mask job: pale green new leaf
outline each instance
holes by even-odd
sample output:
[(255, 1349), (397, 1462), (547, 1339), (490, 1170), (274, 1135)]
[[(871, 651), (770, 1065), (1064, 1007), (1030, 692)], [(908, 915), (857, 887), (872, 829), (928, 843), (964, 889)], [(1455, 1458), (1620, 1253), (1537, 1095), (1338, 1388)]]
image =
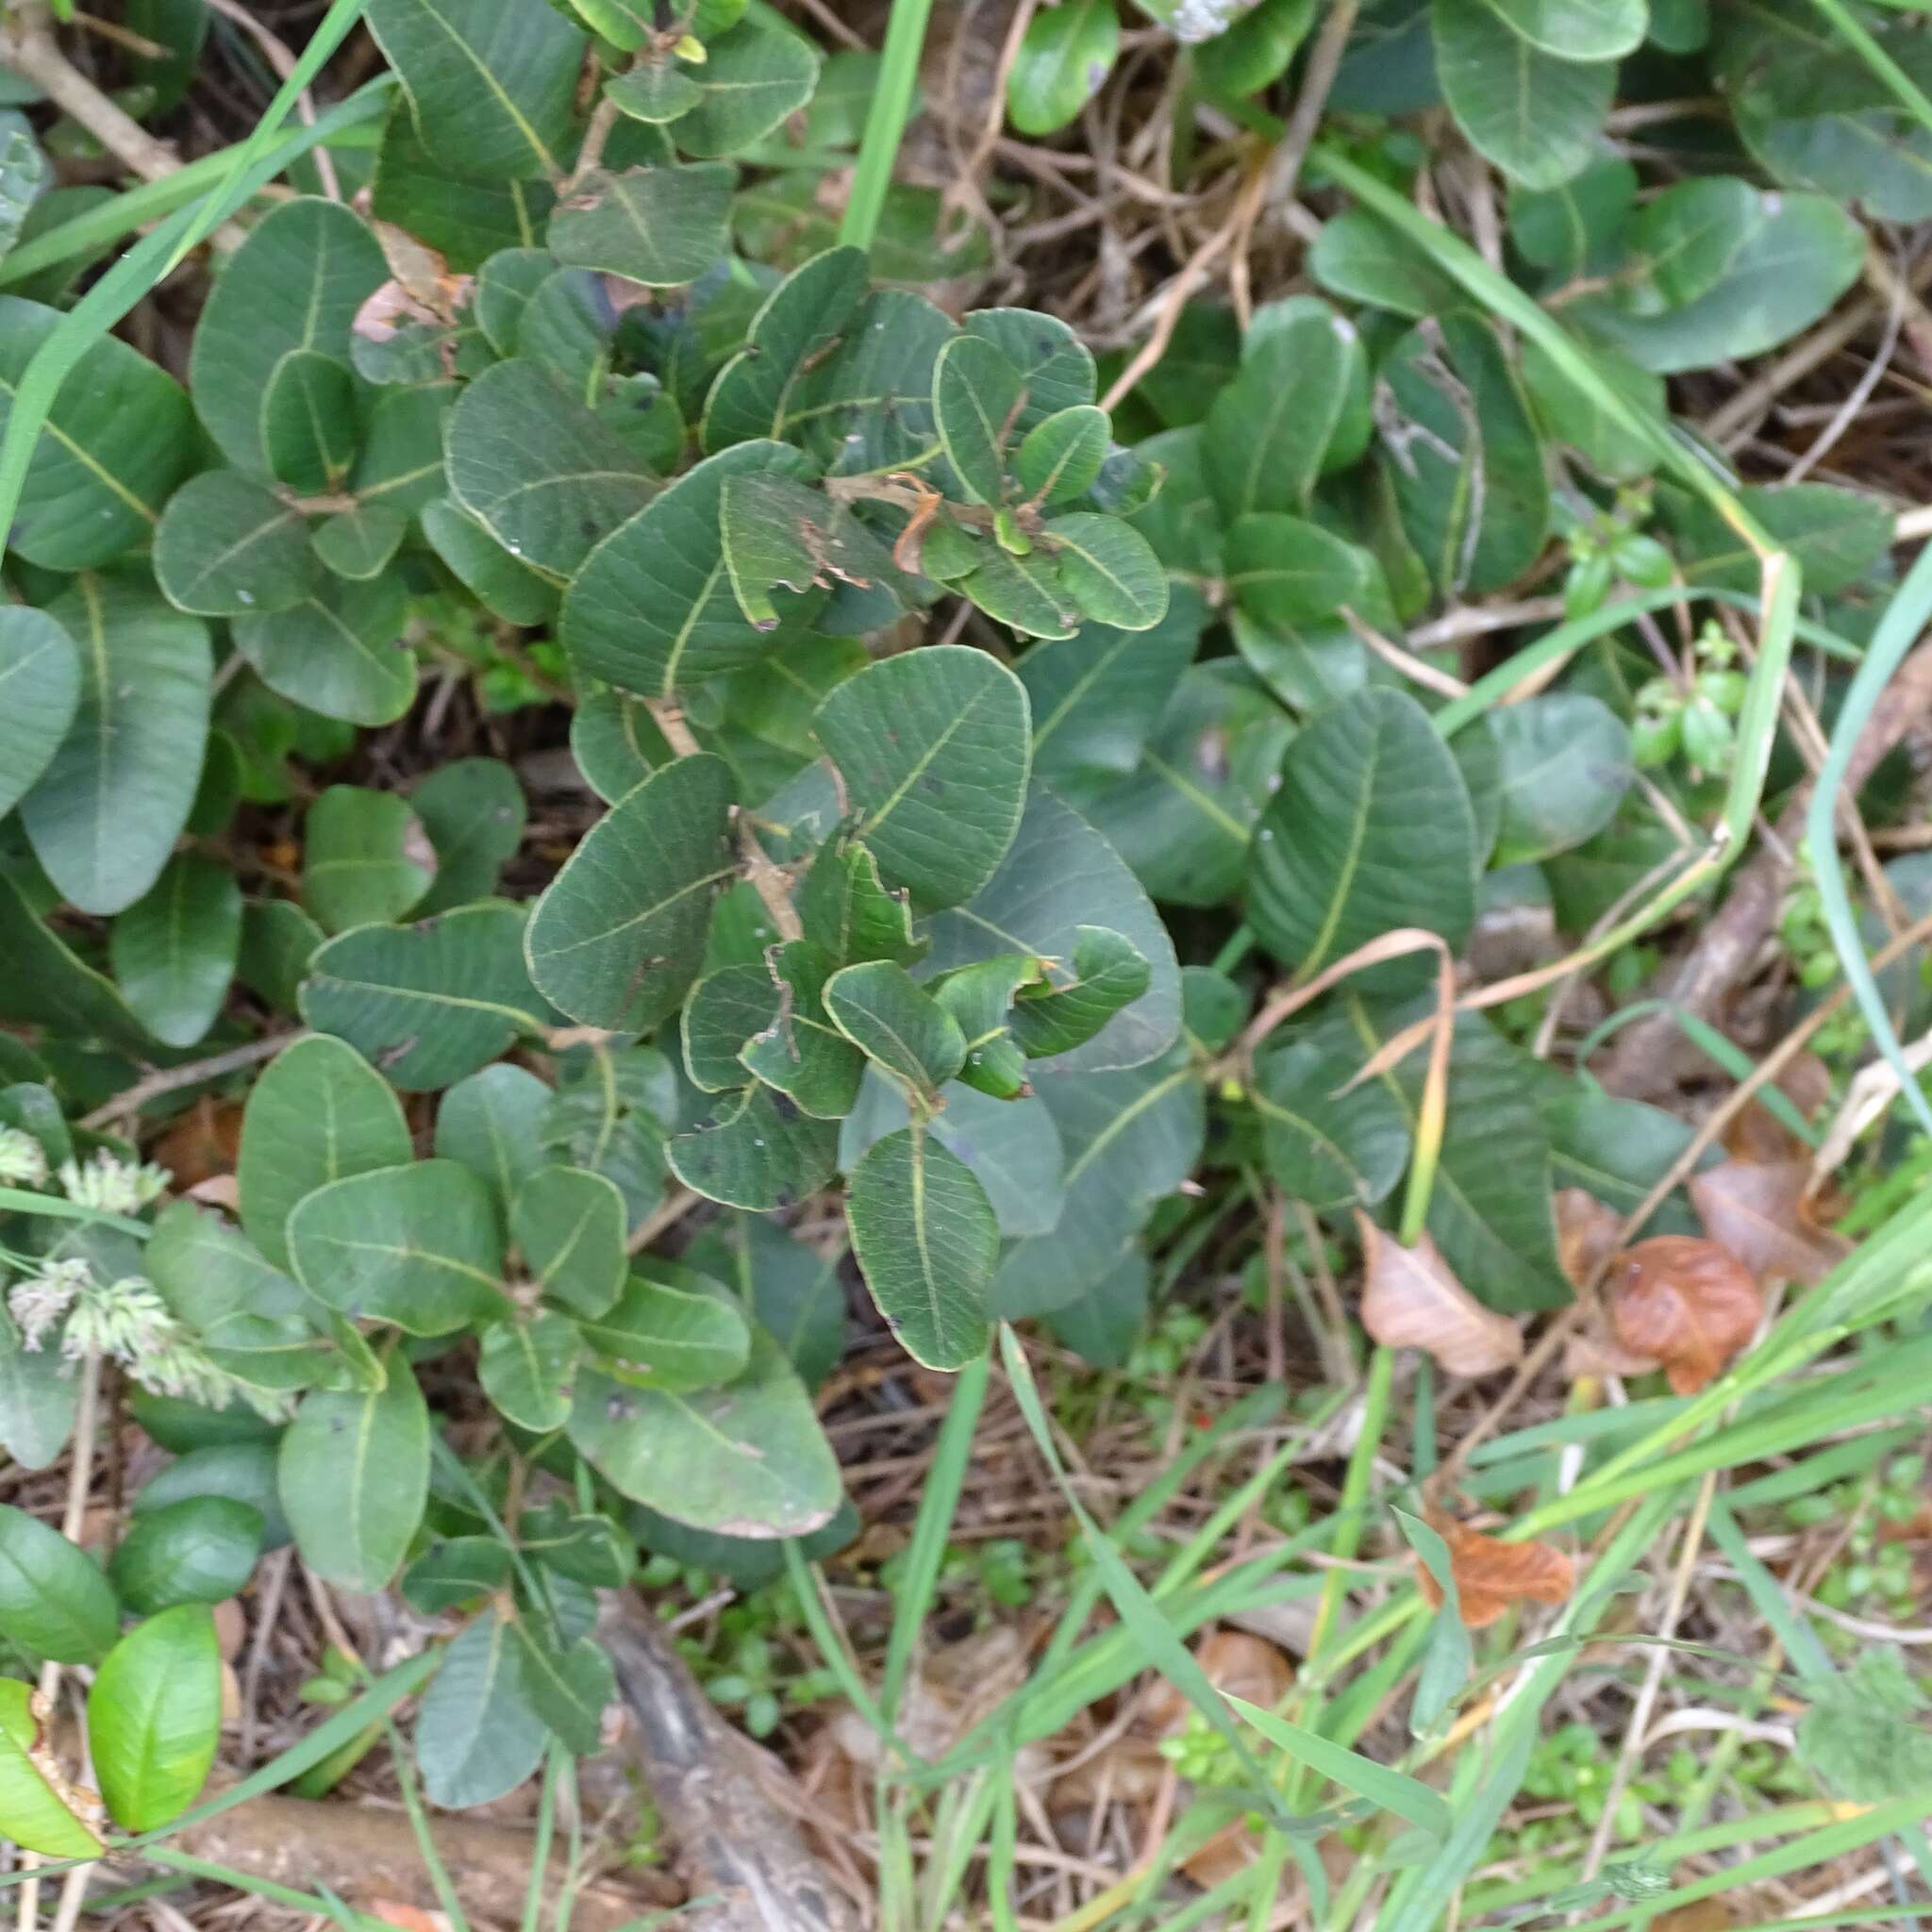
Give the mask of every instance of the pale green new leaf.
[(213, 1618), (206, 1605), (186, 1603), (153, 1615), (119, 1641), (101, 1665), (88, 1699), (89, 1746), (103, 1797), (114, 1821), (131, 1832), (148, 1832), (169, 1823), (194, 1802), (213, 1765), (222, 1728), (223, 1668)]

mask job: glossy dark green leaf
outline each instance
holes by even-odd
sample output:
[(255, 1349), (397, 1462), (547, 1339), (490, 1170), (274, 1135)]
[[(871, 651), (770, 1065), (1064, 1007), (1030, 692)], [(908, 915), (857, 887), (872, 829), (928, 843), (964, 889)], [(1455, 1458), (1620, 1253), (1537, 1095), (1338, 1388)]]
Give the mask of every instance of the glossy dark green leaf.
[(1008, 1102), (1029, 1091), (1024, 1056), (1014, 1040), (1011, 1018), (1014, 996), (1021, 986), (1041, 977), (1041, 963), (1028, 955), (1004, 954), (948, 972), (931, 983), (932, 997), (956, 1022), (966, 1048), (958, 1078), (978, 1091)]
[(264, 440), (264, 405), (278, 366), (287, 355), (308, 351), (347, 360), (355, 314), (390, 274), (380, 247), (366, 225), (340, 202), (303, 197), (271, 209), (228, 260), (201, 315), (189, 365), (194, 410), (229, 464), (256, 475), (274, 473)]
[(351, 1591), (375, 1591), (387, 1587), (420, 1526), (427, 1496), (430, 1452), (428, 1414), (412, 1372), (399, 1350), (387, 1356), (385, 1386), (375, 1390), (308, 1394), (280, 1441), (277, 1469), (280, 1499), (304, 1560), (327, 1581)]
[(115, 976), (128, 1004), (157, 1039), (175, 1046), (189, 1046), (203, 1038), (220, 1011), (235, 973), (242, 930), (242, 896), (231, 871), (214, 859), (184, 852), (172, 858), (150, 891), (116, 918), (110, 933), (109, 952)]
[(681, 758), (636, 787), (591, 829), (539, 902), (528, 925), (527, 955), (531, 975), (546, 996), (578, 1023), (631, 1032), (654, 1025), (683, 1000), (702, 959), (711, 895), (733, 869), (726, 824), (732, 787), (727, 766), (713, 757)]
[(594, 1317), (609, 1307), (623, 1287), (627, 1268), (624, 1200), (616, 1186), (603, 1175), (549, 1163), (526, 1174), (510, 1201), (509, 1229), (525, 1266), (541, 1291), (583, 1317)]
[(327, 787), (310, 806), (304, 826), (303, 903), (327, 932), (339, 934), (354, 926), (394, 920), (409, 912), (422, 899), (435, 877), (434, 853), (420, 822), (401, 797), (364, 788), (341, 785)]
[(222, 1663), (213, 1617), (202, 1604), (184, 1604), (151, 1617), (123, 1638), (100, 1666), (88, 1700), (89, 1746), (102, 1795), (114, 1821), (131, 1832), (146, 1832), (167, 1824), (188, 1808), (203, 1788), (218, 1750), (222, 1722)]
[(114, 1553), (108, 1574), (124, 1603), (138, 1615), (148, 1616), (179, 1604), (215, 1604), (238, 1593), (248, 1581), (262, 1544), (262, 1513), (245, 1503), (220, 1497), (189, 1498), (138, 1514)]
[(748, 1366), (741, 1376), (722, 1388), (684, 1394), (637, 1388), (595, 1373), (581, 1374), (568, 1432), (575, 1445), (621, 1493), (692, 1527), (758, 1539), (804, 1535), (830, 1521), (841, 1499), (841, 1474), (802, 1384), (775, 1342), (760, 1330), (753, 1330)]
[(338, 1034), (381, 1066), (393, 1084), (407, 1091), (427, 1091), (450, 1085), (500, 1056), (517, 1037), (541, 1031), (553, 1016), (530, 981), (524, 955), (525, 908), (487, 902), (403, 926), (369, 925), (342, 934), (317, 952), (301, 993), (301, 1015), (316, 1030)]
[(113, 1591), (93, 1559), (52, 1527), (11, 1505), (0, 1505), (0, 1632), (32, 1657), (73, 1664), (97, 1664), (115, 1642), (121, 1620)]
[(466, 386), (450, 417), (447, 434), (447, 487), (460, 505), (479, 520), (513, 558), (560, 581), (575, 572), (597, 542), (644, 505), (657, 488), (643, 464), (622, 437), (537, 363), (520, 358), (498, 364)]
[[(1465, 940), (1475, 910), (1475, 823), (1465, 785), (1455, 759), (1418, 704), (1401, 691), (1361, 690), (1318, 718), (1291, 741), (1283, 761), (1281, 783), (1256, 833), (1248, 868), (1248, 917), (1265, 945), (1305, 980), (1374, 938), (1399, 927), (1419, 926), (1441, 935), (1453, 950)], [(1412, 990), (1435, 975), (1435, 958), (1423, 953), (1366, 969), (1355, 982), (1373, 991)]]
[(325, 575), (303, 601), (283, 611), (241, 617), (231, 626), (236, 648), (271, 691), (325, 717), (370, 726), (392, 723), (408, 709), (417, 691), (417, 659), (402, 640), (408, 608), (406, 587), (399, 574), (385, 573), (364, 582)]
[(626, 1384), (675, 1392), (717, 1387), (736, 1379), (746, 1369), (750, 1353), (750, 1330), (736, 1306), (718, 1295), (651, 1276), (664, 1265), (647, 1263), (643, 1271), (631, 1274), (615, 1303), (600, 1315), (580, 1324), (585, 1341), (605, 1358), (603, 1369)]
[(194, 614), (224, 616), (267, 615), (301, 603), (319, 575), (305, 516), (284, 504), (267, 486), (234, 471), (213, 471), (189, 480), (170, 500), (155, 537), (154, 568), (164, 595), (179, 609)]
[(291, 1262), (286, 1225), (294, 1207), (314, 1191), (351, 1175), (401, 1165), (411, 1158), (411, 1140), (394, 1091), (368, 1061), (341, 1041), (320, 1036), (296, 1041), (283, 1050), (255, 1082), (245, 1106), (237, 1167), (241, 1219), (250, 1240), (272, 1261), (286, 1268)]
[(434, 1804), (456, 1810), (486, 1803), (514, 1790), (537, 1770), (549, 1732), (524, 1688), (523, 1653), (508, 1619), (490, 1608), (461, 1631), (450, 1644), (420, 1704), (414, 1732), (416, 1755), (426, 1795)]
[(1120, 1010), (1088, 1043), (1038, 1064), (1038, 1071), (1088, 1072), (1139, 1065), (1167, 1050), (1180, 1027), (1180, 983), (1173, 943), (1148, 897), (1126, 866), (1088, 822), (1042, 786), (1031, 788), (1020, 830), (1000, 868), (971, 901), (928, 920), (922, 929), (933, 941), (927, 967), (941, 972), (1008, 952), (1057, 959), (1072, 959), (1083, 926), (1105, 927), (1122, 935), (1150, 964), (1149, 991)]
[(989, 1336), (988, 1294), (999, 1254), (999, 1229), (985, 1190), (968, 1167), (917, 1124), (876, 1141), (852, 1174), (847, 1212), (853, 1244), (876, 1306), (902, 1345), (927, 1367), (955, 1370), (983, 1354)]
[[(178, 383), (159, 366), (113, 335), (98, 334), (56, 392), (30, 458), (6, 546), (23, 559), (58, 571), (77, 571), (102, 566), (151, 538), (166, 500), (199, 459), (189, 401)], [(64, 321), (61, 311), (12, 295), (0, 296), (0, 427), (5, 427), (29, 362)]]
[(496, 0), (369, 0), (368, 25), (402, 80), (423, 147), (437, 163), (457, 173), (489, 178), (553, 176), (566, 169), (576, 123), (575, 93), (588, 37), (551, 8), (501, 7)]
[(505, 1313), (503, 1238), (486, 1185), (472, 1170), (454, 1161), (432, 1159), (347, 1177), (307, 1196), (289, 1217), (288, 1239), (296, 1274), (318, 1300), (354, 1319), (389, 1322), (419, 1337), (441, 1335)]
[(702, 162), (688, 166), (655, 166), (632, 169), (618, 175), (595, 175), (560, 205), (551, 218), (548, 236), (552, 251), (563, 265), (599, 270), (653, 288), (693, 283), (726, 253), (725, 226), (737, 172), (725, 163)]
[(1007, 78), (1007, 113), (1014, 128), (1030, 137), (1053, 133), (1074, 120), (1111, 71), (1119, 46), (1120, 20), (1110, 0), (1065, 0), (1065, 4), (1041, 10), (1029, 22)]
[(858, 819), (857, 834), (875, 856), (885, 880), (909, 889), (916, 902), (927, 906), (957, 906), (986, 885), (1014, 840), (1024, 798), (1030, 759), (1030, 724), (1025, 691), (1017, 678), (987, 654), (958, 646), (933, 646), (879, 662), (840, 686), (821, 707), (814, 724), (817, 735), (839, 766)]
[(770, 582), (760, 586), (758, 624), (747, 616), (733, 584), (721, 521), (726, 481), (766, 475), (796, 479), (807, 468), (797, 451), (761, 440), (737, 443), (699, 464), (596, 549), (565, 598), (560, 635), (581, 670), (628, 691), (666, 696), (720, 675), (758, 664), (797, 633), (824, 599), (808, 575), (799, 591), (770, 595)]

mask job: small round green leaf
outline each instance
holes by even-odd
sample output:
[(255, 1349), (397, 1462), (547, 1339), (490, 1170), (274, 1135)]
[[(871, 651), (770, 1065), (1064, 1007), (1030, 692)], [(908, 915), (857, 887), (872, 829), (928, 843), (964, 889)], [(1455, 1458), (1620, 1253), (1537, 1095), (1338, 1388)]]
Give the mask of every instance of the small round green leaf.
[(1008, 113), (1013, 126), (1024, 135), (1038, 136), (1052, 133), (1073, 122), (1105, 81), (1117, 58), (1121, 26), (1113, 0), (1063, 0), (1061, 5), (1041, 8), (1028, 24), (1007, 82)]
[(162, 591), (177, 608), (193, 614), (234, 617), (274, 613), (303, 602), (319, 575), (304, 514), (288, 507), (266, 486), (234, 471), (213, 471), (192, 479), (172, 496), (155, 536), (154, 568)]

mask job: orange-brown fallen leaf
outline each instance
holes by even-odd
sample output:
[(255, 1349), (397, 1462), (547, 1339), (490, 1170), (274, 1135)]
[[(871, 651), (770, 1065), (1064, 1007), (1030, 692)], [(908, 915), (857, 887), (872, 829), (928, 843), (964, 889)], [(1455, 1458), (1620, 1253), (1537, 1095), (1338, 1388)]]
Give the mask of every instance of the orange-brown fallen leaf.
[[(1724, 1128), (1722, 1141), (1727, 1154), (1737, 1159), (1758, 1162), (1806, 1158), (1810, 1150), (1760, 1099), (1753, 1099)], [(1803, 1054), (1784, 1069), (1774, 1083), (1804, 1119), (1813, 1119), (1830, 1097), (1834, 1080), (1824, 1061), (1815, 1054)]]
[[(1474, 1629), (1495, 1622), (1515, 1602), (1529, 1600), (1554, 1606), (1566, 1602), (1574, 1587), (1574, 1566), (1569, 1555), (1552, 1545), (1534, 1541), (1508, 1542), (1477, 1532), (1437, 1510), (1429, 1511), (1428, 1521), (1447, 1545), (1463, 1624)], [(1442, 1592), (1425, 1565), (1415, 1559), (1422, 1591), (1433, 1608), (1441, 1606)]]
[(1386, 1347), (1422, 1347), (1449, 1374), (1483, 1375), (1518, 1363), (1524, 1357), (1523, 1334), (1512, 1321), (1482, 1306), (1453, 1274), (1429, 1235), (1424, 1234), (1414, 1248), (1405, 1247), (1357, 1210), (1357, 1221), (1363, 1249), (1365, 1278), (1359, 1316), (1370, 1337)]
[(1558, 1257), (1565, 1274), (1579, 1291), (1618, 1246), (1623, 1220), (1614, 1209), (1582, 1188), (1568, 1187), (1557, 1190), (1554, 1201)]
[(1661, 1361), (1673, 1391), (1683, 1395), (1705, 1388), (1751, 1339), (1762, 1312), (1762, 1297), (1753, 1274), (1735, 1255), (1713, 1241), (1693, 1237), (1659, 1236), (1636, 1244), (1619, 1258), (1609, 1281), (1609, 1307), (1615, 1337), (1623, 1346)]
[(1761, 1284), (1775, 1277), (1815, 1287), (1849, 1251), (1850, 1243), (1820, 1226), (1805, 1195), (1809, 1165), (1801, 1158), (1766, 1163), (1730, 1159), (1692, 1177), (1688, 1185), (1693, 1203), (1709, 1237), (1735, 1255)]

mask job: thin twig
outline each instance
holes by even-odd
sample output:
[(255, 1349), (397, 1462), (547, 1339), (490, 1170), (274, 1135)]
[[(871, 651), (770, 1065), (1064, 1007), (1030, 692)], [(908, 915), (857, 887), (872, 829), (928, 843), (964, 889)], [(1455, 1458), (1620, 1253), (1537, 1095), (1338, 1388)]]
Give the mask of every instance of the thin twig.
[(152, 1072), (120, 1093), (81, 1118), (79, 1124), (92, 1132), (131, 1114), (155, 1098), (226, 1075), (274, 1057), (284, 1046), (303, 1037), (307, 1029), (291, 1028), (192, 1062)]
[[(207, 0), (208, 6), (252, 36), (280, 80), (287, 82), (295, 71), (295, 58), (284, 42), (238, 0)], [(317, 145), (311, 152), (317, 175), (326, 197), (339, 201), (343, 198), (333, 160), (325, 145)], [(296, 98), (297, 113), (305, 125), (313, 125), (317, 115), (311, 92), (305, 88)]]

